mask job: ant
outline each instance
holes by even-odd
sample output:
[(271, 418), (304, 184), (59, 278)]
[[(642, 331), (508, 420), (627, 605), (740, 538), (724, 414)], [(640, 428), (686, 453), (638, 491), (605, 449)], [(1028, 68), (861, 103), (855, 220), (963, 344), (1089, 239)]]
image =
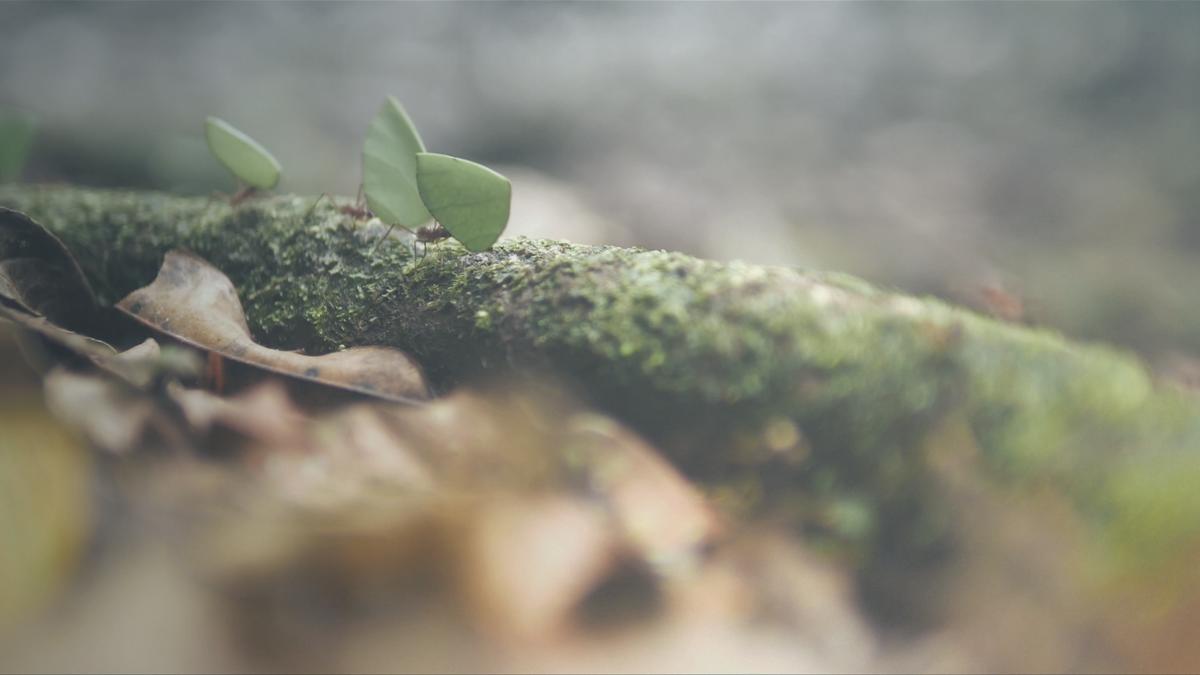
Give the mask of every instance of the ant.
[(1025, 303), (1020, 295), (996, 283), (987, 283), (977, 289), (978, 301), (982, 308), (995, 318), (1012, 323), (1023, 323), (1027, 317)]
[[(451, 233), (442, 225), (436, 221), (432, 224), (421, 226), (414, 232), (413, 249), (413, 256), (416, 257), (416, 243), (422, 243), (422, 251), (421, 260), (425, 257), (428, 245), (452, 237)], [(361, 182), (355, 204), (338, 206), (338, 212), (350, 216), (356, 221), (374, 217), (372, 211), (367, 207), (364, 197), (364, 188)], [(396, 225), (392, 224), (388, 229), (376, 242), (368, 255), (372, 255), (382, 241), (390, 236)], [(305, 217), (311, 216), (322, 199), (327, 198), (329, 194), (322, 192), (306, 212)]]
[(418, 228), (415, 234), (416, 240), (425, 245), (438, 241), (449, 238), (453, 235), (442, 225), (436, 221), (431, 225), (426, 225)]
[[(442, 225), (436, 221), (432, 224), (419, 227), (416, 231), (411, 233), (414, 235), (412, 252), (414, 257), (416, 256), (416, 243), (422, 244), (422, 252), (421, 259), (424, 258), (428, 245), (452, 237), (451, 233)], [(381, 242), (389, 236), (396, 226), (392, 225), (388, 229), (380, 238), (371, 250), (372, 254)]]
[(422, 259), (424, 258), (428, 245), (452, 237), (451, 233), (442, 225), (436, 221), (431, 225), (426, 225), (418, 228), (415, 234), (414, 249), (415, 256), (415, 244), (418, 242), (422, 244)]
[(229, 204), (231, 207), (235, 207), (247, 200), (258, 196), (260, 191), (253, 186), (246, 185), (243, 186), (229, 198)]
[[(342, 205), (337, 208), (338, 212), (344, 215), (351, 216), (356, 222), (374, 217), (373, 212), (368, 208), (364, 198), (362, 183), (360, 185), (355, 203), (351, 205)], [(328, 193), (322, 192), (306, 212), (305, 217), (311, 216), (315, 209), (322, 199), (328, 197)]]
[(263, 194), (263, 191), (253, 186), (241, 184), (239, 180), (237, 191), (230, 195), (218, 191), (214, 191), (209, 194), (208, 203), (210, 204), (215, 201), (226, 201), (230, 207), (235, 208), (244, 202)]

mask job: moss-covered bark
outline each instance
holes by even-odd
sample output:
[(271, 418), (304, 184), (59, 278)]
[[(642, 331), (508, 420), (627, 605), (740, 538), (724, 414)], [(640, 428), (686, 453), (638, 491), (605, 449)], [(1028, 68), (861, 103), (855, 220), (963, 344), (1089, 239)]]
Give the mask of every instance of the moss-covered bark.
[[(502, 242), (489, 252), (470, 254), (452, 242), (432, 247), (423, 259), (413, 259), (408, 241), (393, 236), (373, 250), (383, 228), (353, 222), (326, 201), (307, 216), (313, 198), (280, 196), (231, 207), (217, 200), (56, 187), (19, 187), (0, 190), (0, 204), (24, 211), (57, 233), (76, 254), (104, 301), (111, 302), (153, 279), (164, 251), (186, 246), (222, 269), (237, 285), (256, 337), (268, 345), (321, 352), (354, 345), (383, 344), (406, 349), (423, 363), (435, 384), (444, 387), (479, 373), (514, 368), (550, 371), (577, 383), (587, 397), (646, 432), (692, 475), (715, 486), (725, 501), (782, 510), (806, 526), (889, 555), (920, 556), (934, 553), (949, 516), (936, 509), (922, 440), (951, 412), (967, 421), (993, 475), (1014, 485), (1051, 484), (1061, 487), (1098, 522), (1118, 527), (1129, 510), (1118, 504), (1151, 466), (1178, 480), (1200, 479), (1200, 404), (1187, 393), (1156, 387), (1137, 359), (1105, 348), (1071, 343), (1050, 332), (999, 323), (940, 302), (884, 291), (844, 275), (700, 260), (680, 254), (519, 239)], [(1171, 517), (1140, 548), (1195, 534), (1197, 519)]]

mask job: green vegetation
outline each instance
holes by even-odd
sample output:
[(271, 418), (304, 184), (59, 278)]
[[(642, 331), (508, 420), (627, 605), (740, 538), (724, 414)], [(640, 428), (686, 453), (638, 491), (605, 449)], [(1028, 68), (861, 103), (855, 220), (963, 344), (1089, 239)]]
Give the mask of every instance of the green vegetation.
[(205, 119), (205, 132), (209, 148), (214, 155), (236, 178), (252, 188), (264, 190), (269, 190), (275, 187), (280, 179), (281, 169), (279, 162), (262, 146), (252, 138), (221, 119), (211, 116)]
[(367, 202), (373, 212), (387, 225), (401, 227), (412, 232), (434, 218), (455, 238), (472, 251), (485, 251), (496, 242), (507, 224), (511, 202), (511, 183), (501, 175), (476, 163), (443, 155), (426, 153), (424, 143), (407, 113), (397, 99), (389, 97), (371, 124), (363, 146), (363, 186)]
[(36, 131), (36, 123), (32, 116), (10, 110), (0, 109), (0, 182), (14, 181), (20, 177), (26, 162)]
[(417, 157), (417, 177), (421, 200), (441, 225), (469, 250), (475, 252), (487, 250), (496, 242), (508, 222), (511, 202), (511, 183), (503, 176), (488, 168), (470, 161), (439, 154), (419, 153)]
[(425, 146), (407, 113), (397, 99), (389, 96), (384, 105), (369, 127), (363, 146), (363, 188), (369, 207), (383, 222), (412, 230), (428, 222), (432, 216), (421, 201), (417, 185), (417, 153), (425, 152)]

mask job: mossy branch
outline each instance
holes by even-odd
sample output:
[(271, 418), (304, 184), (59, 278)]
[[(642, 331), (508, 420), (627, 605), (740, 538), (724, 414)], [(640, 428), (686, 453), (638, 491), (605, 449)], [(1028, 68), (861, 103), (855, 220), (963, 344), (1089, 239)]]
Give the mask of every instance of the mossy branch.
[(152, 280), (167, 249), (190, 248), (225, 272), (238, 287), (256, 338), (272, 346), (322, 352), (355, 345), (388, 344), (411, 352), (443, 388), (485, 371), (549, 371), (579, 385), (585, 396), (646, 432), (693, 476), (722, 487), (722, 499), (778, 507), (844, 538), (902, 550), (918, 539), (913, 533), (940, 520), (927, 495), (931, 475), (923, 454), (924, 440), (949, 414), (965, 421), (994, 476), (1023, 484), (1047, 482), (1064, 487), (1085, 510), (1111, 519), (1116, 479), (1147, 467), (1168, 467), (1176, 477), (1200, 478), (1200, 404), (1188, 393), (1156, 386), (1137, 359), (1107, 348), (1077, 344), (1047, 331), (1000, 323), (942, 303), (885, 291), (840, 274), (705, 261), (675, 253), (519, 239), (502, 242), (489, 252), (473, 254), (450, 242), (415, 260), (408, 241), (395, 237), (374, 248), (385, 228), (353, 221), (326, 201), (309, 213), (314, 198), (280, 196), (231, 207), (221, 201), (144, 192), (111, 192), (62, 187), (13, 187), (0, 190), (0, 204), (24, 211), (59, 235), (77, 256), (104, 301), (111, 302)]

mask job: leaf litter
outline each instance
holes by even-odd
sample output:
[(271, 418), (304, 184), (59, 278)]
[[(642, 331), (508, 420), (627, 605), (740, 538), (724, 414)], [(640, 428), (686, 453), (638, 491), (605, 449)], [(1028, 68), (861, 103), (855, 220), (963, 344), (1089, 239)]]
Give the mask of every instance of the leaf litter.
[[(154, 282), (122, 299), (117, 308), (137, 323), (106, 318), (69, 253), (46, 230), (18, 214), (3, 214), (0, 231), (0, 296), (4, 317), (66, 349), (43, 380), (50, 409), (94, 446), (121, 460), (115, 485), (125, 506), (115, 514), (101, 508), (99, 520), (144, 518), (134, 540), (175, 552), (142, 559), (139, 546), (103, 557), (89, 587), (51, 619), (103, 623), (89, 595), (118, 598), (138, 590), (111, 564), (181, 566), (169, 582), (192, 590), (167, 594), (216, 607), (218, 647), (192, 667), (232, 662), (242, 666), (342, 670), (405, 670), (458, 665), (459, 669), (562, 669), (579, 662), (615, 669), (664, 667), (709, 648), (705, 663), (757, 664), (767, 669), (854, 667), (872, 650), (847, 593), (840, 601), (853, 651), (830, 654), (779, 636), (770, 659), (758, 660), (762, 647), (751, 609), (755, 583), (719, 552), (741, 550), (708, 499), (650, 446), (618, 422), (583, 407), (556, 385), (494, 383), (425, 403), (429, 391), (416, 363), (395, 349), (361, 348), (318, 357), (274, 350), (253, 342), (233, 285), (220, 272), (187, 251), (170, 252)], [(257, 376), (236, 392), (215, 391), (204, 374), (213, 356), (250, 366)], [(356, 393), (360, 397), (320, 408), (300, 405), (289, 380)], [(86, 652), (91, 639), (78, 632), (61, 640), (59, 653)], [(7, 663), (20, 665), (33, 652), (16, 649)], [(111, 668), (137, 668), (137, 656), (109, 664)], [(215, 628), (198, 626), (195, 634), (213, 637)], [(91, 339), (101, 333), (119, 347)]]

